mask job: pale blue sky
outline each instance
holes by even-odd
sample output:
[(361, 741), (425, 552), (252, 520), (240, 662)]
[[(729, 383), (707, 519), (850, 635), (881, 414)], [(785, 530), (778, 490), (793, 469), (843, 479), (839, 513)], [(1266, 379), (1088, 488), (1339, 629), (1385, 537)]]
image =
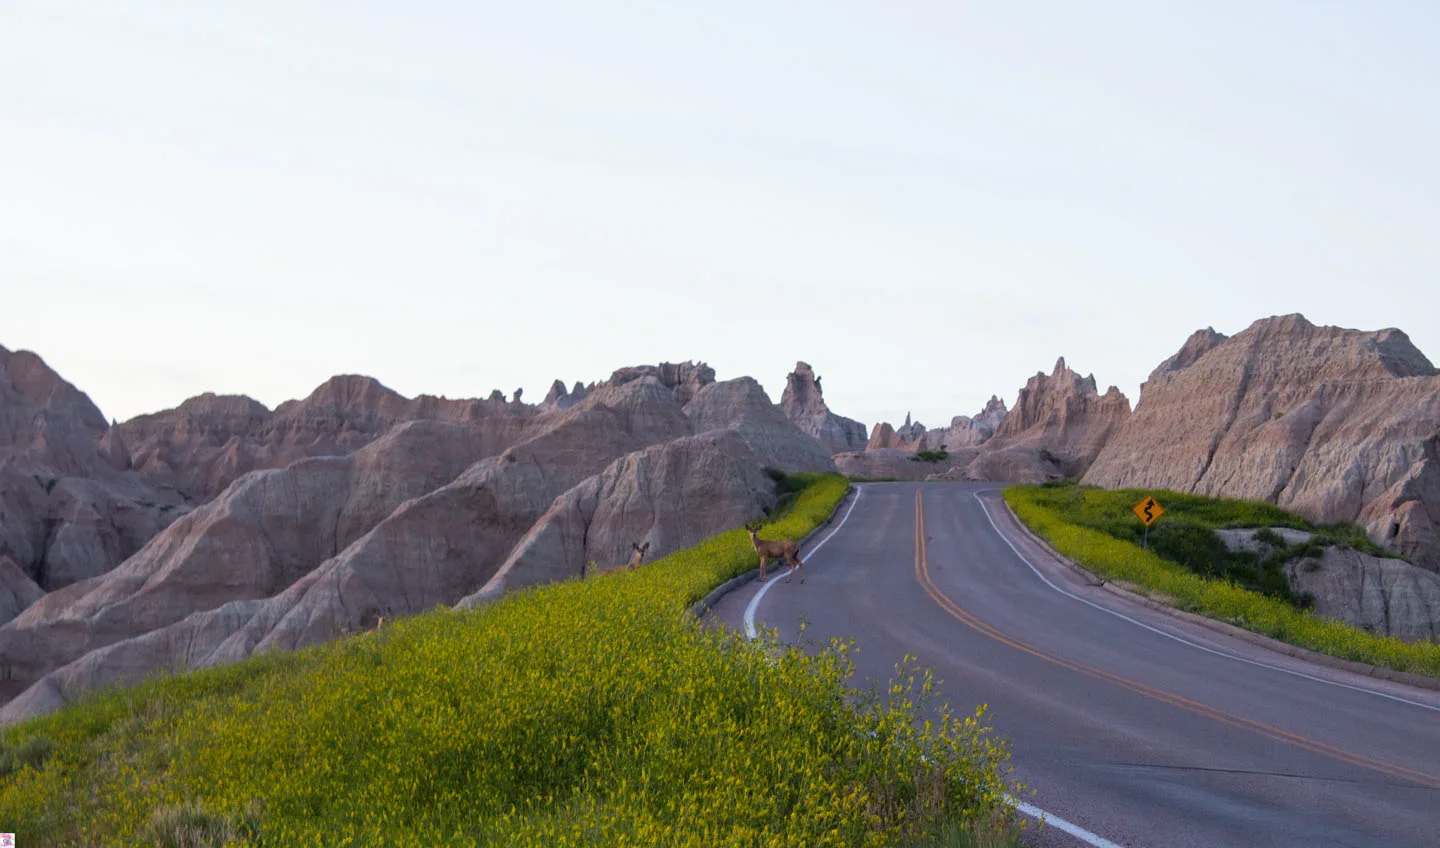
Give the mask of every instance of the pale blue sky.
[(930, 426), (976, 411), (993, 392), (1012, 402), (1024, 380), (1059, 357), (1136, 398), (1139, 382), (1200, 326), (1234, 334), (1262, 315), (1300, 311), (1318, 323), (1404, 329), (1432, 358), (1440, 348), (1440, 4), (1428, 2), (656, 3), (21, 2), (0, 2), (0, 345), (36, 350), (115, 418), (170, 406), (204, 390), (250, 394), (270, 405), (302, 395), (333, 373), (369, 373), (401, 392), (472, 396), (522, 386), (537, 401), (553, 378), (599, 380), (621, 364), (705, 358), (724, 378), (752, 374), (777, 398), (796, 359), (814, 363), (833, 409), (869, 422), (912, 412)]

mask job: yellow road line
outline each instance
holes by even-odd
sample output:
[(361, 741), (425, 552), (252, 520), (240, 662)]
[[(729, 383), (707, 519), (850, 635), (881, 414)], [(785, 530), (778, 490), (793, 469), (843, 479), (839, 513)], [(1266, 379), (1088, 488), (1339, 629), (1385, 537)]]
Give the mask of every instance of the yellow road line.
[(932, 579), (928, 567), (928, 552), (925, 539), (924, 503), (921, 491), (917, 488), (915, 498), (915, 575), (921, 586), (947, 613), (977, 632), (1032, 656), (1085, 675), (1108, 682), (1144, 696), (1210, 719), (1253, 732), (1274, 740), (1293, 745), (1345, 763), (1370, 769), (1432, 788), (1440, 789), (1440, 777), (1368, 757), (1215, 708), (1151, 686), (1075, 661), (1059, 657), (1008, 635), (968, 613), (938, 588)]

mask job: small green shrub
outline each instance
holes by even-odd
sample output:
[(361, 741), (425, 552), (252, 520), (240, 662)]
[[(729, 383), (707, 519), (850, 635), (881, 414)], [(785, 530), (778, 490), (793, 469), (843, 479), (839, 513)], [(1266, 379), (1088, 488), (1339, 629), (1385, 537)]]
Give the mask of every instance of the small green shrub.
[(16, 745), (0, 743), (0, 779), (24, 767), (39, 770), (54, 751), (55, 745), (46, 735), (36, 733)]
[(1333, 545), (1352, 549), (1378, 557), (1403, 559), (1404, 557), (1373, 542), (1363, 528), (1352, 522), (1338, 521), (1315, 526), (1315, 535), (1312, 541), (1319, 545), (1326, 546)]
[(911, 461), (932, 462), (938, 462), (946, 460), (949, 455), (948, 451), (943, 449), (937, 450), (922, 450), (910, 457)]
[[(1073, 488), (1077, 487), (1080, 478), (1076, 476), (1067, 477), (1049, 480), (1039, 484), (1042, 488), (1051, 489)], [(1094, 487), (1084, 487), (1088, 489)]]

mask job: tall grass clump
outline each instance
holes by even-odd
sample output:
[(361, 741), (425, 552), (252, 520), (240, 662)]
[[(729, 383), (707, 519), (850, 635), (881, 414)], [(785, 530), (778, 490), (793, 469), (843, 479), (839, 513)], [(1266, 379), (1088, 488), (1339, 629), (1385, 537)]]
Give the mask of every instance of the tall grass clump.
[[(1146, 493), (1140, 490), (1046, 489), (1036, 486), (1008, 486), (1003, 492), (1005, 499), (1020, 520), (1062, 554), (1109, 579), (1129, 583), (1142, 592), (1180, 608), (1226, 622), (1312, 651), (1398, 670), (1440, 677), (1440, 644), (1408, 642), (1374, 634), (1310, 613), (1285, 599), (1256, 592), (1223, 575), (1202, 575), (1162, 555), (1160, 549), (1143, 550), (1138, 543), (1095, 528), (1095, 524), (1111, 520), (1115, 501), (1133, 505)], [(1181, 511), (1194, 506), (1194, 513), (1219, 526), (1298, 526), (1313, 530), (1300, 519), (1268, 504), (1201, 498), (1211, 503), (1193, 503), (1198, 496), (1161, 492), (1153, 493), (1167, 511), (1161, 522), (1168, 520), (1172, 504)]]
[[(1006, 750), (979, 713), (960, 717), (932, 704), (934, 680), (906, 666), (888, 691), (865, 695), (849, 690), (851, 646), (840, 641), (815, 654), (781, 646), (770, 636), (756, 644), (688, 615), (687, 608), (718, 584), (756, 564), (747, 534), (737, 529), (639, 568), (521, 591), (473, 613), (440, 609), (299, 653), (275, 655), (106, 693), (0, 734), (10, 747), (42, 734), (55, 746), (38, 768), (27, 765), (0, 779), (0, 822), (15, 823), (23, 846), (132, 844), (194, 833), (240, 845), (799, 846), (927, 845), (955, 827), (976, 831), (1008, 827)], [(801, 538), (831, 514), (849, 484), (833, 476), (802, 478), (787, 511), (761, 531), (766, 538)]]

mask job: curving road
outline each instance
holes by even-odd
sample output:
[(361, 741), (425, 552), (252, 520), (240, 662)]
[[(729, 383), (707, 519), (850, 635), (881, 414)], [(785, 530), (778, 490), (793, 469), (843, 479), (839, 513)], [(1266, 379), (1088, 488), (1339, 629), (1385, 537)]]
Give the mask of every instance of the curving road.
[(1037, 792), (1024, 800), (1051, 819), (1033, 844), (1065, 846), (1440, 846), (1440, 693), (1311, 665), (1141, 606), (1094, 587), (1022, 534), (1005, 508), (995, 484), (895, 484), (864, 484), (833, 534), (808, 547), (805, 583), (751, 583), (723, 598), (711, 613), (731, 626), (744, 627), (746, 613), (793, 642), (804, 619), (804, 641), (823, 644), (832, 634), (856, 639), (860, 676), (884, 681), (903, 654), (913, 654), (944, 678), (944, 694), (958, 709), (988, 702), (994, 725), (1011, 740), (1015, 773)]

